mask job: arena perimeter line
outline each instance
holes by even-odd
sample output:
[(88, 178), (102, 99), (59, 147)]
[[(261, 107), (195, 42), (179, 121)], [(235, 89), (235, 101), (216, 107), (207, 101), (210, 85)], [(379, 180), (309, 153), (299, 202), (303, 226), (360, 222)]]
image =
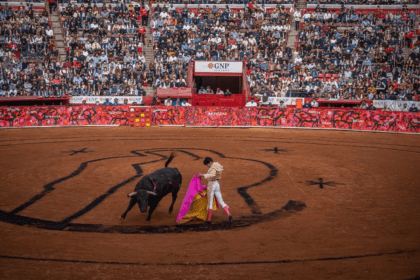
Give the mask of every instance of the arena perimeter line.
[[(339, 131), (361, 132), (382, 133), (400, 134), (415, 135), (420, 135), (418, 132), (399, 132), (391, 131), (369, 130), (346, 129), (334, 128), (330, 128), (308, 127), (292, 127), (270, 126), (190, 126), (183, 124), (185, 125), (156, 125), (159, 127), (174, 127), (197, 128), (226, 128), (251, 129), (255, 128), (264, 129), (281, 129), (316, 130)], [(122, 125), (78, 125), (76, 126), (34, 126), (12, 127), (0, 127), (0, 130), (15, 129), (25, 129), (46, 128), (71, 128), (80, 127), (84, 128), (89, 127), (118, 127)]]
[[(94, 139), (90, 140), (70, 141), (60, 141), (46, 142), (26, 143), (4, 144), (0, 145), (0, 147), (4, 147), (21, 145), (42, 144), (80, 143), (87, 142), (98, 142), (107, 140), (128, 141), (151, 141), (155, 140), (164, 141), (184, 141), (188, 140), (192, 141), (203, 140), (210, 140), (207, 138), (201, 139), (193, 138), (195, 139), (183, 138), (139, 138), (135, 139), (129, 138), (130, 139), (119, 138), (114, 139)], [(291, 141), (264, 140), (255, 140), (239, 139), (234, 141), (254, 142), (258, 141), (258, 142), (286, 144), (300, 144), (309, 145), (332, 146), (352, 147), (361, 148), (366, 148), (387, 150), (407, 152), (414, 153), (420, 153), (420, 151), (412, 151), (399, 149), (380, 147), (375, 146), (355, 145), (334, 144), (322, 143), (305, 142)], [(331, 142), (328, 140), (316, 140), (318, 141)], [(390, 144), (378, 144), (381, 145), (392, 145)], [(212, 138), (211, 140), (216, 140), (216, 138)]]
[(392, 255), (411, 253), (419, 252), (418, 248), (413, 250), (401, 250), (392, 252), (384, 253), (377, 253), (345, 256), (333, 257), (306, 259), (277, 260), (265, 261), (256, 261), (234, 262), (212, 262), (190, 263), (181, 262), (171, 263), (152, 263), (130, 262), (123, 262), (101, 261), (85, 260), (63, 259), (36, 258), (4, 255), (0, 255), (0, 259), (11, 259), (31, 261), (49, 261), (53, 262), (74, 263), (93, 264), (116, 265), (152, 266), (208, 266), (231, 265), (247, 265), (270, 264), (283, 264), (292, 263), (309, 262), (328, 261), (332, 261), (354, 259)]
[[(27, 141), (50, 140), (60, 140), (81, 139), (85, 139), (88, 141), (94, 141), (95, 139), (90, 140), (83, 137), (64, 137), (62, 138), (57, 137), (53, 138), (36, 138), (14, 139), (2, 140), (2, 142), (12, 142)], [(126, 137), (117, 135), (111, 136), (102, 135), (100, 138), (101, 142), (106, 139), (109, 140), (140, 140), (137, 138), (122, 138), (118, 139), (118, 137)], [(343, 143), (350, 143), (354, 144), (359, 143), (364, 143), (366, 142), (348, 141), (341, 141), (326, 139), (318, 139), (312, 138), (312, 140), (317, 141), (323, 141)], [(420, 148), (420, 146), (405, 145), (401, 144), (391, 143), (376, 143), (374, 144), (389, 146), (407, 147), (411, 147)], [(272, 139), (271, 137), (261, 137), (247, 136), (248, 140), (245, 141), (258, 141), (263, 140), (261, 141)], [(219, 140), (221, 138), (230, 140), (235, 139), (243, 139), (243, 137), (227, 136), (217, 136), (217, 138), (214, 137), (210, 139), (215, 139)], [(275, 140), (291, 140), (294, 139), (289, 137), (287, 138), (283, 138), (279, 137)], [(211, 137), (207, 137), (206, 139), (196, 139), (199, 140), (207, 140)], [(153, 140), (161, 140), (159, 137)], [(23, 143), (17, 144), (10, 144), (13, 145), (18, 145)], [(1, 146), (5, 146), (9, 144), (0, 145)]]

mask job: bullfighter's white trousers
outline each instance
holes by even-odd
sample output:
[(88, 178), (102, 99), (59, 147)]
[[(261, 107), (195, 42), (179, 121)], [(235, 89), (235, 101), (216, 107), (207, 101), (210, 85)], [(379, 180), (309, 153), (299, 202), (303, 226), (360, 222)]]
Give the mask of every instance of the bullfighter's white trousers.
[(213, 186), (213, 190), (211, 194), (210, 193), (209, 209), (213, 209), (213, 200), (214, 196), (215, 196), (218, 203), (221, 208), (223, 208), (228, 205), (223, 201), (222, 195), (220, 190), (220, 186), (218, 180), (215, 180)]

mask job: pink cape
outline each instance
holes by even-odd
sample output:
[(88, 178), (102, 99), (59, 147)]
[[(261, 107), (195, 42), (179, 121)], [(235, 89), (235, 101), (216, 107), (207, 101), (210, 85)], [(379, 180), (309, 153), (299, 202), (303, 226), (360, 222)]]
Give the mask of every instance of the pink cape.
[(192, 179), (189, 185), (188, 189), (184, 198), (176, 220), (177, 222), (183, 218), (189, 211), (191, 204), (193, 201), (196, 194), (200, 192), (204, 189), (206, 188), (206, 185), (202, 186), (200, 178), (199, 178), (196, 173)]

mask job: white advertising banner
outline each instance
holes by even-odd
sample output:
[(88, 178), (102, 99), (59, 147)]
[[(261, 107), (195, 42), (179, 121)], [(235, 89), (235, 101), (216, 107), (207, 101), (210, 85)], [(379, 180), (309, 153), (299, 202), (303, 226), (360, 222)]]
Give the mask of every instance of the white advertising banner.
[(282, 97), (268, 97), (268, 100), (262, 104), (266, 104), (279, 105), (281, 101), (283, 101), (285, 105), (296, 105), (296, 100), (298, 99), (302, 100), (302, 104), (304, 104), (304, 98), (283, 97)]
[(373, 102), (373, 106), (377, 108), (384, 108), (384, 105), (387, 105), (388, 108), (393, 111), (402, 111), (404, 107), (404, 104), (407, 104), (407, 108), (410, 108), (414, 103), (417, 108), (420, 108), (420, 102), (414, 101), (403, 101), (383, 100), (374, 100)]
[(88, 104), (96, 104), (97, 102), (101, 105), (103, 105), (107, 98), (109, 102), (114, 103), (115, 98), (117, 98), (118, 102), (120, 105), (124, 104), (124, 100), (127, 99), (129, 105), (130, 104), (136, 103), (140, 105), (143, 99), (142, 96), (74, 96), (70, 98), (70, 103), (73, 104), (82, 104), (85, 99), (87, 105)]
[(228, 61), (195, 61), (195, 73), (242, 73), (243, 69), (243, 63), (242, 61), (238, 62)]

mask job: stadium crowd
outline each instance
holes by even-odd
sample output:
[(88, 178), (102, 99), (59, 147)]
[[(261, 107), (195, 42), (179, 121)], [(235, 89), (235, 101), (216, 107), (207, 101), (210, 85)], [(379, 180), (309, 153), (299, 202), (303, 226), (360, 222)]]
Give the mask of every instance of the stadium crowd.
[(48, 83), (52, 81), (51, 77), (47, 75), (37, 76), (30, 66), (32, 61), (46, 61), (47, 63), (42, 64), (41, 69), (46, 70), (50, 61), (55, 61), (58, 57), (58, 52), (55, 45), (53, 32), (49, 23), (48, 14), (45, 10), (40, 14), (35, 14), (32, 4), (26, 5), (22, 3), (14, 9), (6, 4), (0, 8), (0, 42), (1, 46), (0, 51), (0, 96), (18, 96), (27, 93), (34, 94), (40, 90), (47, 87)]
[[(186, 70), (188, 63), (193, 60), (244, 60), (262, 67), (266, 66), (269, 59), (279, 59), (285, 56), (284, 50), (290, 28), (290, 13), (282, 6), (278, 5), (273, 9), (266, 9), (263, 5), (254, 7), (251, 3), (247, 8), (238, 10), (230, 9), (228, 5), (223, 9), (219, 9), (215, 6), (208, 5), (204, 8), (188, 9), (187, 4), (179, 13), (174, 7), (156, 7), (150, 25), (153, 31), (153, 39), (154, 43), (153, 50), (155, 60), (150, 68), (156, 70), (155, 87), (167, 87), (171, 85), (171, 81), (179, 78), (179, 69), (181, 69), (181, 81), (185, 80)], [(174, 68), (176, 77), (173, 76)]]
[[(417, 100), (420, 93), (420, 70), (419, 35), (414, 26), (416, 16), (413, 12), (405, 11), (393, 15), (382, 10), (377, 10), (363, 14), (352, 9), (343, 8), (339, 11), (331, 13), (331, 11), (318, 5), (313, 13), (306, 13), (301, 17), (300, 12), (294, 13), (295, 18), (302, 19), (304, 23), (297, 36), (298, 44), (292, 56), (288, 55), (287, 60), (266, 58), (266, 65), (251, 65), (250, 81), (254, 94), (270, 96), (280, 96), (284, 97), (296, 93), (318, 98), (401, 100)], [(403, 57), (403, 48), (411, 48), (408, 57)], [(285, 51), (290, 55), (290, 49)]]
[(109, 4), (99, 7), (95, 4), (81, 4), (77, 6), (60, 5), (60, 12), (67, 47), (66, 52), (66, 59), (71, 65), (67, 89), (70, 95), (94, 95), (113, 96), (146, 95), (144, 88), (147, 84), (146, 60), (143, 53), (143, 48), (146, 30), (143, 26), (147, 25), (149, 7), (130, 2), (129, 4), (118, 3), (114, 5)]
[[(253, 1), (244, 9), (218, 8), (210, 2), (197, 9), (187, 7), (176, 10), (172, 4), (157, 5), (152, 12), (149, 7), (134, 3), (96, 6), (96, 4), (58, 5), (67, 48), (65, 62), (60, 62), (46, 11), (35, 17), (31, 4), (14, 10), (5, 6), (0, 11), (2, 48), (0, 54), (2, 60), (0, 92), (1, 96), (32, 95), (42, 96), (83, 95), (122, 96), (146, 94), (144, 86), (169, 88), (186, 86), (188, 65), (194, 60), (244, 60), (248, 69), (247, 75), (252, 94), (256, 96), (292, 96), (293, 92), (313, 97), (356, 99), (417, 100), (420, 93), (420, 62), (419, 36), (415, 27), (416, 14), (406, 8), (394, 14), (379, 9), (363, 14), (351, 8), (329, 10), (322, 4), (317, 6), (313, 12), (289, 12), (281, 4), (272, 9), (265, 8), (264, 1)], [(143, 54), (144, 36), (150, 13), (154, 60), (148, 65)], [(286, 44), (291, 24), (292, 17), (303, 25), (297, 36), (298, 43), (294, 52)], [(408, 57), (402, 56), (403, 48), (412, 48)]]

